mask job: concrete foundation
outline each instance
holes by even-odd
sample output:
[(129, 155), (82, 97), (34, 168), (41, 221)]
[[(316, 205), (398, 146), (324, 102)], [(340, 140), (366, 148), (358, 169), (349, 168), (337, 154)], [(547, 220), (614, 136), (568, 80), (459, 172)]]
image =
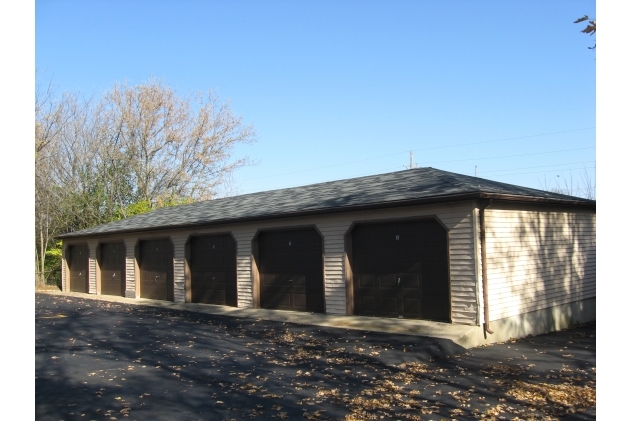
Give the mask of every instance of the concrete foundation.
[(177, 303), (166, 301), (77, 293), (55, 292), (63, 295), (98, 300), (174, 309), (235, 317), (271, 320), (302, 324), (420, 336), (441, 338), (450, 340), (464, 348), (472, 348), (477, 346), (543, 334), (563, 329), (576, 324), (596, 321), (596, 298), (588, 299), (490, 322), (494, 333), (485, 335), (482, 326), (477, 326), (406, 319), (395, 319), (374, 317), (329, 315), (278, 310), (239, 308), (207, 304), (187, 303)]
[(564, 329), (576, 324), (596, 321), (596, 298), (592, 298), (519, 315), (490, 322), (490, 329), (495, 333), (491, 334), (485, 334), (482, 325), (469, 331), (462, 337), (458, 339), (457, 343), (466, 348), (516, 339), (548, 333)]

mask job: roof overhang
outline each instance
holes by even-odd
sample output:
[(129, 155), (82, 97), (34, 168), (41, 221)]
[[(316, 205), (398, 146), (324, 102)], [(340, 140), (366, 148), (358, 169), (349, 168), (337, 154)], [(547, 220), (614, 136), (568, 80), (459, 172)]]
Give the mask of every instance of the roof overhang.
[(237, 218), (227, 218), (189, 223), (130, 229), (124, 229), (110, 232), (77, 234), (67, 233), (54, 237), (58, 239), (85, 238), (94, 237), (116, 236), (152, 231), (161, 231), (232, 224), (277, 219), (358, 211), (422, 205), (464, 201), (468, 200), (491, 199), (504, 202), (511, 202), (529, 204), (539, 204), (596, 209), (596, 200), (583, 200), (535, 197), (484, 192), (467, 193), (435, 196), (425, 198), (411, 199), (334, 207), (319, 208)]

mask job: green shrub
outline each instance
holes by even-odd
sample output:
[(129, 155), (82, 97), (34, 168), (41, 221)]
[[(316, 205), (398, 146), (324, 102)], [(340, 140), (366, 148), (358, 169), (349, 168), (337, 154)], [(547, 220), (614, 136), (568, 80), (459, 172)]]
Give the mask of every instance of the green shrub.
[(45, 269), (46, 285), (55, 285), (61, 288), (61, 274), (62, 242), (58, 240), (55, 245), (48, 248), (45, 253)]

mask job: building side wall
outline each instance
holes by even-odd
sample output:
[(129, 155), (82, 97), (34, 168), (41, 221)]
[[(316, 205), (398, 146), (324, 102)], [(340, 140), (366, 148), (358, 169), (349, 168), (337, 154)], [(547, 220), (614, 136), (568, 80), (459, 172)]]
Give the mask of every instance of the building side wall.
[(559, 209), (516, 209), (512, 207), (493, 206), (485, 211), (487, 267), (488, 279), (489, 317), (491, 321), (596, 297), (596, 211), (570, 211)]
[[(354, 223), (403, 219), (407, 218), (434, 217), (438, 218), (448, 231), (449, 239), (449, 250), (452, 322), (462, 324), (475, 324), (477, 312), (476, 297), (475, 252), (473, 229), (473, 202), (395, 208), (337, 215), (328, 222), (325, 218), (317, 224), (321, 232), (325, 233), (325, 274), (330, 275), (324, 279), (328, 290), (336, 291), (333, 304), (336, 314), (345, 314), (346, 304), (345, 298), (346, 290), (344, 282), (344, 236)], [(327, 312), (329, 307), (327, 300)]]
[(93, 294), (97, 294), (97, 260), (96, 260), (98, 240), (94, 239), (87, 240), (81, 239), (82, 240), (70, 241), (71, 242), (64, 241), (62, 247), (61, 269), (62, 283), (62, 291), (66, 292), (70, 291), (69, 267), (68, 264), (67, 255), (69, 251), (69, 247), (75, 245), (88, 245), (88, 293)]
[(458, 203), (403, 207), (375, 210), (260, 221), (183, 230), (162, 231), (130, 236), (121, 235), (107, 236), (108, 241), (124, 240), (126, 248), (126, 280), (128, 292), (137, 292), (136, 272), (138, 268), (135, 253), (135, 248), (139, 240), (154, 237), (170, 237), (174, 247), (174, 301), (185, 302), (186, 298), (185, 290), (186, 280), (185, 243), (193, 235), (231, 233), (237, 244), (237, 306), (243, 308), (254, 307), (253, 272), (253, 258), (252, 241), (260, 230), (312, 226), (319, 231), (323, 238), (323, 253), (326, 314), (346, 315), (345, 246), (346, 236), (354, 223), (395, 220), (407, 218), (437, 217), (448, 230), (451, 285), (451, 301), (452, 319), (453, 323), (475, 324), (477, 312), (476, 297), (475, 250), (473, 227), (473, 201)]
[(346, 315), (346, 293), (344, 260), (345, 252), (345, 236), (354, 223), (373, 221), (436, 216), (449, 230), (449, 244), (452, 297), (452, 319), (453, 323), (475, 324), (477, 315), (476, 298), (475, 255), (473, 227), (473, 202), (398, 208), (274, 220), (220, 227), (196, 231), (198, 234), (231, 231), (237, 242), (238, 307), (253, 307), (252, 241), (258, 231), (268, 229), (313, 226), (323, 235), (324, 271), (326, 314)]
[(469, 206), (443, 214), (442, 219), (449, 229), (450, 276), (451, 280), (452, 318), (453, 323), (472, 324), (477, 324), (478, 306), (477, 302), (475, 248), (473, 216), (473, 206), (472, 201)]

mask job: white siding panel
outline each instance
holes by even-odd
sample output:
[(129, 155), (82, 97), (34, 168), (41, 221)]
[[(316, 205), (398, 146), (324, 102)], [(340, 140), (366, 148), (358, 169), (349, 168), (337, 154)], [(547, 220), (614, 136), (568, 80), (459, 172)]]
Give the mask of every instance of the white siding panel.
[(97, 266), (96, 256), (98, 241), (94, 240), (92, 241), (88, 241), (89, 254), (88, 267), (88, 293), (92, 294), (96, 294), (97, 292), (96, 278)]
[(136, 291), (136, 282), (135, 259), (135, 246), (138, 238), (132, 237), (128, 237), (123, 240), (125, 244), (126, 252), (125, 262), (126, 268), (126, 291)]
[(185, 269), (185, 244), (188, 237), (188, 233), (178, 233), (180, 234), (171, 235), (171, 240), (173, 244), (173, 249), (174, 255), (173, 259), (174, 281), (174, 302), (179, 303), (184, 303), (186, 300), (186, 293), (185, 286), (186, 282)]
[(577, 212), (491, 209), (486, 210), (487, 266), (489, 285), (489, 316), (491, 321), (549, 307), (595, 297), (596, 293), (595, 261), (596, 257), (596, 218), (594, 212), (584, 211)]
[(256, 227), (244, 227), (246, 228), (236, 229), (231, 232), (234, 237), (237, 244), (237, 306), (241, 308), (253, 308), (253, 296), (252, 257), (252, 241), (256, 232)]
[(63, 241), (62, 252), (61, 274), (62, 278), (62, 290), (63, 292), (67, 292), (67, 262), (65, 258), (68, 245), (64, 242)]
[(317, 223), (316, 227), (323, 236), (324, 259), (323, 263), (324, 267), (324, 278), (325, 310), (326, 314), (346, 315), (346, 293), (344, 263), (344, 237), (351, 224), (351, 221), (341, 221), (328, 217), (326, 221)]

